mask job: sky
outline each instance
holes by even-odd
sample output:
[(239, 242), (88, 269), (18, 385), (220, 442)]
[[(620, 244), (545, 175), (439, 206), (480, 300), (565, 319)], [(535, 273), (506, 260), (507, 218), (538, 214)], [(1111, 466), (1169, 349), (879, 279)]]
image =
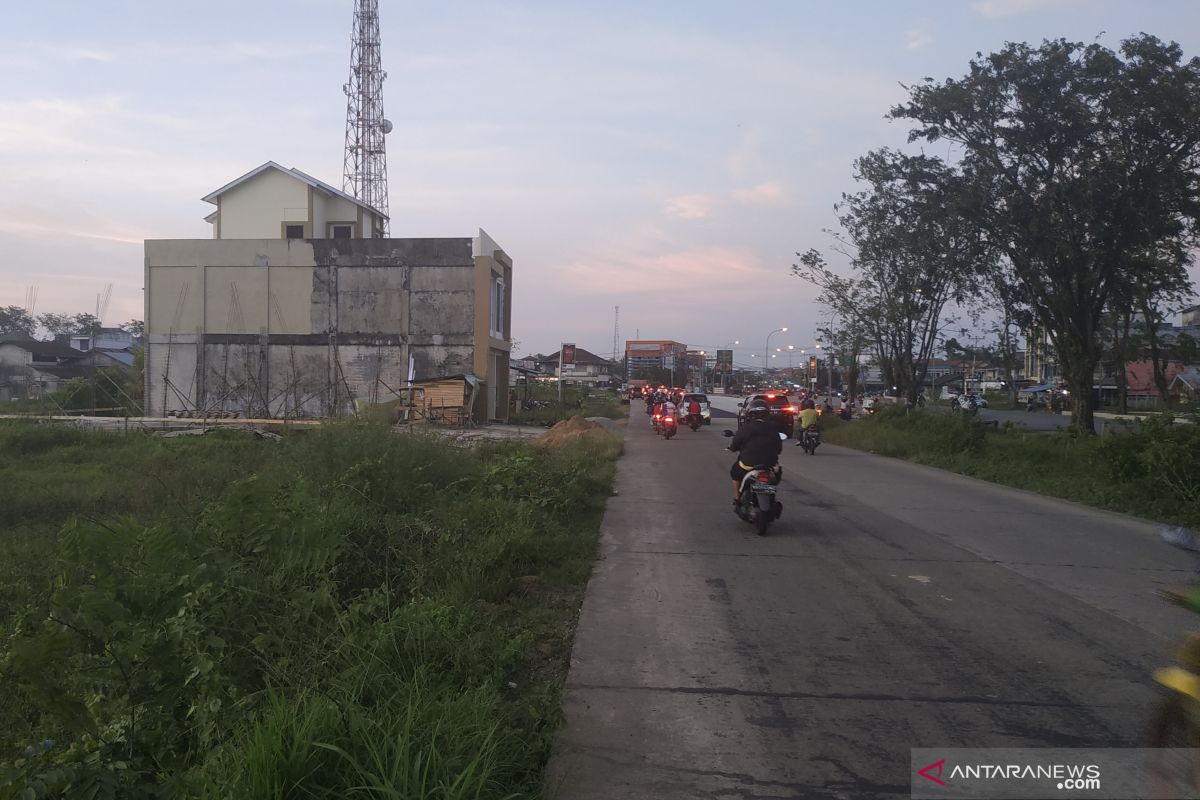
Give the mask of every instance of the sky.
[[(404, 237), (470, 236), (483, 227), (514, 260), (513, 332), (519, 354), (553, 351), (565, 341), (606, 356), (613, 350), (614, 308), (620, 306), (620, 339), (664, 338), (711, 350), (735, 341), (738, 363), (761, 363), (768, 333), (774, 347), (811, 348), (828, 316), (814, 301), (815, 290), (789, 273), (798, 251), (829, 248), (835, 201), (854, 188), (852, 161), (873, 148), (906, 146), (907, 126), (883, 118), (911, 83), (963, 75), (975, 53), (997, 51), (1006, 41), (1095, 40), (1111, 47), (1139, 31), (1180, 42), (1188, 56), (1200, 54), (1200, 4), (1190, 0), (863, 0), (839, 3), (781, 2), (407, 2), (380, 0), (385, 113), (395, 126), (387, 141), (391, 236)], [(52, 15), (35, 3), (9, 4), (0, 36), (0, 303), (24, 305), (28, 289), (37, 287), (36, 312), (96, 312), (97, 297), (112, 283), (106, 325), (142, 317), (143, 240), (211, 237), (203, 196), (269, 159), (340, 186), (353, 0), (210, 0), (202, 4), (149, 0), (63, 0)]]

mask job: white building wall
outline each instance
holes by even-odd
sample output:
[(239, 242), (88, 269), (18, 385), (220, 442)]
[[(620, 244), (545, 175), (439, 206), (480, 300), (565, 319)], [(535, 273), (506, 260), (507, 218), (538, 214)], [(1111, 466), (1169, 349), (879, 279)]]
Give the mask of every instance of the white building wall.
[(285, 222), (304, 223), (309, 222), (309, 185), (299, 179), (271, 168), (220, 195), (220, 239), (277, 239), (282, 237), (281, 224)]
[[(332, 238), (327, 226), (331, 223), (356, 223), (359, 211), (359, 206), (341, 197), (334, 196), (327, 199), (325, 205), (325, 223), (320, 230), (319, 237)], [(358, 234), (359, 238), (370, 238), (370, 233), (365, 231)], [(364, 228), (368, 227), (366, 220), (364, 219)]]

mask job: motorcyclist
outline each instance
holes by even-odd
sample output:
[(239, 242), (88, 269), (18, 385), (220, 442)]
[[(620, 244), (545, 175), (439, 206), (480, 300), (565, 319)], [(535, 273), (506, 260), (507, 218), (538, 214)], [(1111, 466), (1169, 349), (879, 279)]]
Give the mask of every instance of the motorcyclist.
[(699, 421), (702, 411), (699, 401), (693, 396), (688, 403), (686, 410), (689, 421), (693, 418)]
[(819, 417), (815, 407), (815, 403), (810, 399), (805, 399), (801, 404), (801, 409), (799, 417), (801, 433), (796, 442), (796, 446), (801, 446), (806, 435), (810, 427), (816, 425)]
[[(764, 400), (753, 400), (745, 410), (746, 421), (740, 424), (727, 449), (740, 453), (730, 470), (733, 492), (733, 504), (735, 509), (739, 506), (742, 479), (757, 465), (770, 465), (777, 479), (782, 475), (778, 460), (783, 446), (778, 430), (770, 421), (770, 410)], [(781, 509), (781, 504), (777, 504), (777, 514)]]

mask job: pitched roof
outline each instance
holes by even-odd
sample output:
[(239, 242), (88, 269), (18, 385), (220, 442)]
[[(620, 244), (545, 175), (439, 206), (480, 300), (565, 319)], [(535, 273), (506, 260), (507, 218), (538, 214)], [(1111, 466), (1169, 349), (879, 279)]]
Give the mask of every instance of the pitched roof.
[[(268, 161), (202, 198), (203, 201), (216, 204), (219, 196), (264, 172), (269, 169), (275, 169), (289, 176), (297, 179), (330, 196), (336, 196), (349, 201), (386, 219), (387, 215), (356, 198), (295, 168), (286, 168), (273, 161)], [(210, 221), (211, 214), (205, 219)]]
[[(609, 360), (598, 356), (580, 347), (575, 347), (575, 364), (598, 364), (609, 365)], [(534, 359), (538, 363), (552, 363), (557, 365), (560, 355), (559, 350), (544, 356), (538, 356)]]
[(61, 365), (32, 365), (32, 369), (38, 372), (44, 373), (62, 379), (71, 379), (79, 377), (87, 377), (88, 371), (85, 367), (75, 364), (63, 364)]
[(83, 356), (82, 352), (60, 343), (53, 341), (43, 341), (30, 338), (6, 337), (0, 337), (0, 345), (6, 344), (15, 346), (37, 356), (45, 356), (75, 360)]

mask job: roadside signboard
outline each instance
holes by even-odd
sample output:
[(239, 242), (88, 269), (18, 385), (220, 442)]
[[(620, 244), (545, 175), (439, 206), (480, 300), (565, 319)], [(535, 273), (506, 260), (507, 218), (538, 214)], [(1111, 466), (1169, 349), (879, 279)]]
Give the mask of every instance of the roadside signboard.
[(726, 372), (732, 371), (733, 357), (733, 350), (725, 350), (717, 349), (716, 354), (715, 364), (717, 371)]
[(567, 365), (575, 363), (576, 355), (576, 345), (573, 343), (564, 343), (562, 346), (562, 364)]

